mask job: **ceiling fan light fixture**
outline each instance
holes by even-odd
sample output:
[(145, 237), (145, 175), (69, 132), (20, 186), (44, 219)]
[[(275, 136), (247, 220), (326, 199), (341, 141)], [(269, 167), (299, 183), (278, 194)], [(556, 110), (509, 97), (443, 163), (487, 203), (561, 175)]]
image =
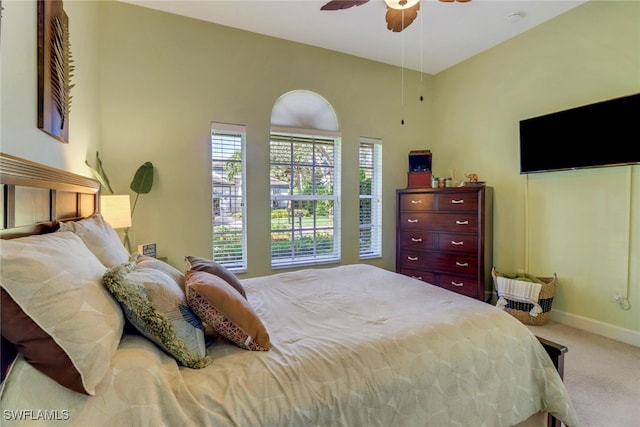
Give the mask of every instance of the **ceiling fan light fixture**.
[(384, 0), (386, 4), (389, 8), (399, 10), (408, 9), (414, 6), (418, 3), (419, 3), (419, 0)]

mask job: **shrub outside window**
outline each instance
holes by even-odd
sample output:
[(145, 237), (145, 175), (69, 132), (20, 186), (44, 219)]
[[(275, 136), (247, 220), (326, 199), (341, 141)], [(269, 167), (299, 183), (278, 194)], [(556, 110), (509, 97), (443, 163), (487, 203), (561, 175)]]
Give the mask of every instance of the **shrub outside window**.
[(315, 264), (340, 261), (340, 210), (339, 206), (340, 188), (339, 172), (340, 166), (339, 137), (334, 134), (314, 134), (272, 131), (270, 141), (271, 240), (271, 264), (273, 268), (281, 268), (306, 264)]

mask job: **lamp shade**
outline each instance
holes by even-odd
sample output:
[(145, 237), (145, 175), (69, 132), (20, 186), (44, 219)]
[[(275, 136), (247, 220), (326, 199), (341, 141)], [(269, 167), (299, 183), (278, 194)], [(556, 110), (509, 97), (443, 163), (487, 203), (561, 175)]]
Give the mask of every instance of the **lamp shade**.
[(404, 9), (408, 9), (416, 5), (419, 1), (420, 0), (385, 0), (385, 2), (389, 8), (400, 10)]
[(114, 229), (130, 227), (132, 223), (131, 216), (130, 199), (130, 195), (104, 195), (100, 197), (100, 213), (108, 224)]

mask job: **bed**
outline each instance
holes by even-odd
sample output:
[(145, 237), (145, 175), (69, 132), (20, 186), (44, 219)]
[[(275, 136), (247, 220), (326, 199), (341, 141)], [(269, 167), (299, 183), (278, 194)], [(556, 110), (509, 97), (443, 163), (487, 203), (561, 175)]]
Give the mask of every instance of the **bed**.
[[(189, 255), (184, 269), (113, 247), (114, 231), (99, 221), (99, 184), (90, 179), (3, 154), (0, 158), (2, 186), (2, 386), (0, 393), (3, 425), (43, 425), (43, 421), (72, 426), (337, 426), (505, 426), (559, 423), (574, 427), (580, 424), (561, 377), (548, 352), (563, 347), (540, 341), (523, 325), (508, 314), (488, 304), (370, 265), (360, 264), (302, 270), (240, 280), (211, 261)], [(179, 289), (182, 294), (180, 324), (172, 307), (158, 321), (165, 330), (148, 322), (146, 308), (156, 287), (161, 287), (163, 295)], [(32, 332), (48, 345), (35, 350), (25, 336)]]

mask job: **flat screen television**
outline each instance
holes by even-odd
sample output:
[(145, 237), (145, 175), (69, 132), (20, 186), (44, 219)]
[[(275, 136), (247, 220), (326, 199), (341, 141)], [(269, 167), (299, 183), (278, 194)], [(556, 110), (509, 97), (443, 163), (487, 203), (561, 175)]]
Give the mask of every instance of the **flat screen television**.
[(640, 93), (539, 116), (521, 120), (519, 125), (520, 129), (520, 173), (524, 174), (553, 171), (636, 164), (640, 164)]

